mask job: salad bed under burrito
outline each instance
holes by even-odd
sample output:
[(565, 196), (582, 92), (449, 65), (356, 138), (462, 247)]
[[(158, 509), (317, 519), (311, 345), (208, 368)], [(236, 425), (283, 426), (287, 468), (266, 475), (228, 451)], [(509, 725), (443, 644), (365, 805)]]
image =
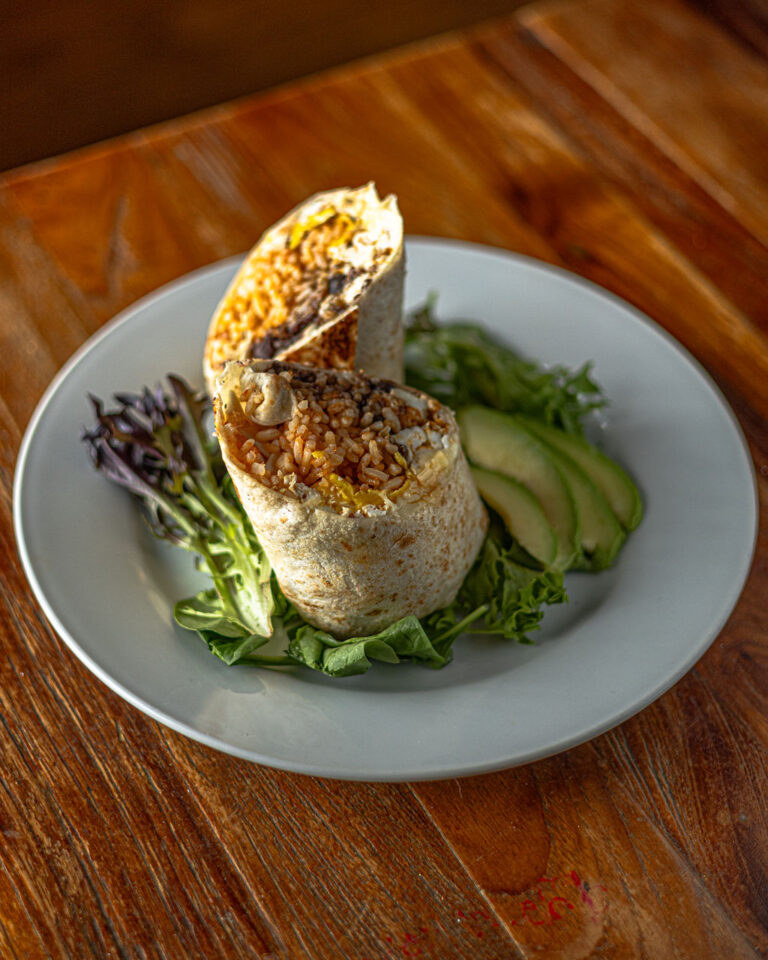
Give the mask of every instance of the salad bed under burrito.
[[(268, 666), (305, 666), (335, 677), (364, 673), (375, 659), (389, 663), (416, 662), (438, 669), (450, 662), (453, 642), (461, 633), (488, 634), (527, 643), (543, 617), (544, 606), (566, 600), (563, 570), (537, 562), (513, 537), (496, 512), (490, 509), (490, 524), (475, 559), (452, 602), (426, 614), (409, 613), (364, 634), (343, 637), (308, 621), (285, 594), (236, 492), (211, 431), (209, 398), (193, 392), (180, 378), (168, 376), (169, 388), (116, 396), (117, 408), (108, 411), (95, 399), (96, 426), (85, 434), (96, 467), (141, 498), (153, 534), (196, 554), (199, 566), (211, 576), (211, 587), (175, 604), (175, 618), (182, 627), (196, 632), (223, 663)], [(412, 315), (406, 335), (406, 381), (457, 407), (479, 404), (519, 414), (581, 442), (584, 418), (605, 402), (587, 368), (572, 372), (562, 367), (546, 368), (493, 340), (477, 324), (438, 325), (426, 307)], [(337, 473), (341, 502), (345, 494), (344, 478)], [(424, 556), (423, 565), (437, 564), (441, 558)]]

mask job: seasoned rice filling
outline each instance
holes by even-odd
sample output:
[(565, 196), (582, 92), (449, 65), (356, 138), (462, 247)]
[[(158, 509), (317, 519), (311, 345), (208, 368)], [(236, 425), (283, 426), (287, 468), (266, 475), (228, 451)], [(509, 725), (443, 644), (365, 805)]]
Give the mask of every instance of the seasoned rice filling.
[(379, 263), (392, 254), (388, 236), (381, 237), (370, 231), (362, 217), (327, 205), (300, 221), (284, 225), (256, 256), (248, 261), (238, 284), (220, 315), (210, 342), (210, 363), (215, 368), (221, 368), (244, 341), (250, 341), (246, 357), (269, 358), (294, 341), (308, 324), (332, 319), (349, 305), (369, 284)]
[(316, 494), (340, 512), (367, 512), (366, 507), (383, 505), (389, 500), (418, 495), (419, 474), (433, 453), (446, 449), (453, 422), (448, 410), (429, 396), (389, 381), (370, 379), (348, 371), (320, 370), (272, 361), (242, 370), (239, 396), (219, 397), (222, 441), (244, 469), (265, 485), (303, 500)]

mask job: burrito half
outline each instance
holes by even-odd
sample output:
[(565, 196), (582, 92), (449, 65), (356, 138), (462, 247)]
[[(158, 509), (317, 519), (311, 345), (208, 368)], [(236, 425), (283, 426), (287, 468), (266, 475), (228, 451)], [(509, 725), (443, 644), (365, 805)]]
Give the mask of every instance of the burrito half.
[(219, 379), (215, 404), (216, 429), (227, 468), (284, 592), (307, 621), (342, 638), (372, 634), (410, 613), (421, 617), (452, 602), (481, 545), (488, 520), (470, 475), (452, 413), (428, 395), (398, 384), (352, 372), (318, 369), (277, 361), (231, 362)]
[(315, 195), (283, 218), (262, 236), (239, 270), (211, 320), (204, 356), (204, 373), (210, 394), (215, 393), (215, 378), (231, 359), (281, 359), (322, 367), (365, 370), (369, 375), (401, 380), (403, 339), (402, 307), (404, 272), (402, 220), (393, 194), (381, 202), (372, 183), (358, 189), (340, 189)]

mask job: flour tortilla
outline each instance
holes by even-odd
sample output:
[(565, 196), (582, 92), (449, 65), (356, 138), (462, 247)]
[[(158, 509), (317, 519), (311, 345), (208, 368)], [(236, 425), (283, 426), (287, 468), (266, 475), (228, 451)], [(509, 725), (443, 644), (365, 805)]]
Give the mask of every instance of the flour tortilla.
[[(381, 201), (372, 182), (358, 189), (343, 188), (314, 195), (265, 232), (245, 260), (212, 317), (203, 362), (205, 380), (211, 396), (215, 391), (215, 380), (228, 360), (256, 358), (282, 359), (320, 367), (363, 370), (370, 375), (402, 381), (404, 252), (402, 221), (394, 194)], [(266, 255), (280, 256), (290, 247), (302, 224), (311, 224), (330, 209), (355, 219), (358, 227), (350, 242), (328, 250), (332, 262), (326, 279), (345, 284), (335, 295), (326, 294), (315, 308), (295, 307), (280, 326), (270, 326), (254, 293), (253, 277)], [(244, 330), (237, 322), (252, 309)]]
[[(255, 371), (269, 371), (269, 362), (230, 363), (219, 380), (215, 401), (216, 428), (225, 462), (242, 503), (271, 562), (283, 591), (308, 622), (341, 638), (373, 634), (408, 614), (421, 617), (452, 602), (482, 543), (488, 520), (469, 472), (452, 415), (445, 407), (440, 410), (450, 421), (450, 429), (437, 449), (423, 449), (413, 467), (415, 476), (410, 497), (385, 501), (386, 506), (342, 513), (317, 492), (305, 486), (301, 495), (278, 491), (262, 483), (244, 467), (226, 424), (241, 414), (242, 381)], [(263, 422), (276, 423), (289, 409), (272, 396)], [(418, 397), (425, 397), (419, 391), (397, 387)]]

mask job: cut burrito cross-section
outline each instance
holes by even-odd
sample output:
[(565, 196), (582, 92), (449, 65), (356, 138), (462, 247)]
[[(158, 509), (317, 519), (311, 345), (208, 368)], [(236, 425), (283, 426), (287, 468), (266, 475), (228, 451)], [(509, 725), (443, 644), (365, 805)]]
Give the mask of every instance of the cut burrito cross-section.
[(373, 183), (358, 189), (340, 189), (316, 195), (292, 211), (263, 235), (241, 266), (212, 318), (205, 347), (204, 374), (210, 394), (215, 391), (215, 379), (228, 361), (235, 359), (283, 359), (310, 365), (343, 369), (362, 369), (370, 375), (402, 380), (403, 323), (402, 312), (404, 270), (402, 222), (394, 195), (380, 201)]
[(452, 412), (429, 396), (400, 384), (351, 372), (320, 369), (276, 361), (231, 362), (218, 381), (215, 408), (216, 429), (228, 471), (284, 592), (307, 621), (342, 638), (372, 634), (410, 613), (421, 617), (452, 602), (481, 545), (488, 522), (469, 472)]

